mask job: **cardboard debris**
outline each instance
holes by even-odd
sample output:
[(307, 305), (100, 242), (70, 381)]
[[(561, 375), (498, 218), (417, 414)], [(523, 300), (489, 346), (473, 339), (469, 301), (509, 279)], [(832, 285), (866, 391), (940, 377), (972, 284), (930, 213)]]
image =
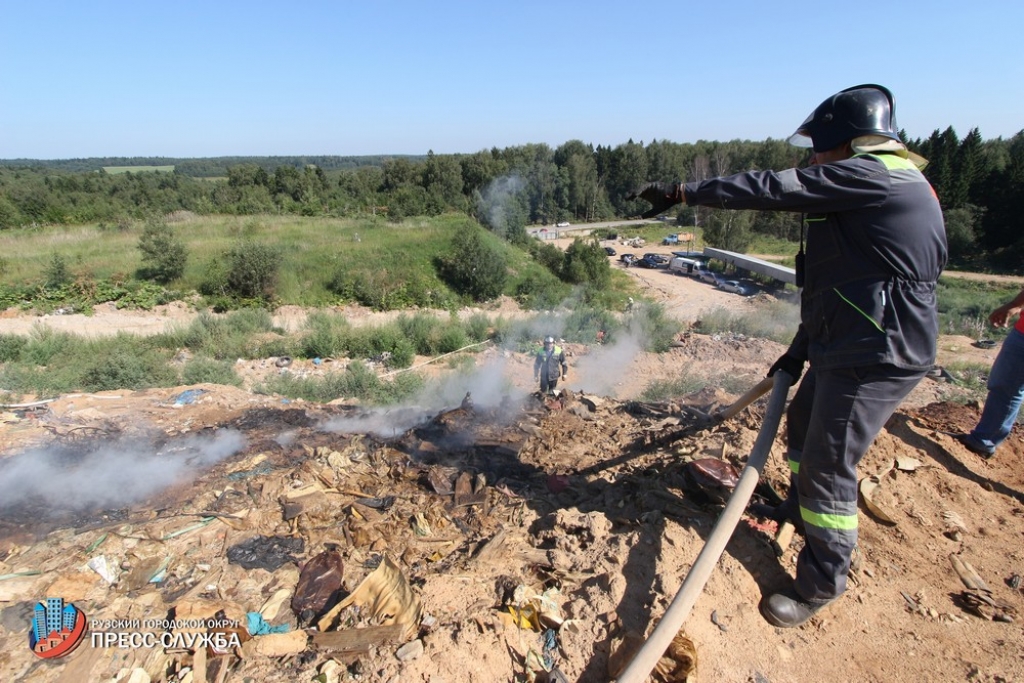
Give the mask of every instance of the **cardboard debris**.
[(400, 569), (389, 556), (385, 555), (379, 566), (363, 580), (353, 593), (339, 603), (318, 621), (318, 630), (325, 631), (330, 629), (338, 615), (347, 607), (351, 605), (367, 608), (369, 616), (374, 622), (383, 625), (400, 625), (404, 627), (404, 632), (409, 633), (419, 625), (422, 614), (422, 608), (419, 596), (412, 590), (406, 578)]
[[(727, 451), (735, 463), (749, 447), (750, 429), (730, 431), (738, 422), (716, 424), (714, 433), (680, 429), (698, 418), (699, 411), (673, 404), (632, 404), (565, 393), (548, 409), (540, 396), (530, 397), (521, 410), (487, 411), (478, 395), (474, 407), (447, 411), (385, 439), (322, 429), (313, 406), (281, 408), (279, 399), (243, 394), (239, 401), (272, 401), (273, 408), (257, 407), (233, 421), (251, 440), (251, 449), (199, 473), (195, 482), (123, 508), (84, 514), (41, 536), (13, 535), (0, 549), (1, 679), (53, 683), (63, 669), (65, 680), (121, 680), (148, 675), (154, 683), (313, 680), (350, 675), (386, 681), (438, 677), (448, 646), (504, 639), (497, 662), (522, 643), (505, 678), (560, 682), (604, 674), (605, 643), (626, 628), (624, 615), (594, 612), (591, 597), (620, 592), (631, 568), (620, 564), (633, 541), (656, 528), (671, 545), (698, 539), (707, 519), (681, 484), (679, 452), (697, 459)], [(240, 647), (133, 651), (85, 648), (58, 667), (41, 666), (23, 642), (32, 603), (51, 594), (79, 603), (90, 619), (227, 619), (243, 626), (257, 610), (267, 624), (291, 630), (252, 637), (239, 632)], [(966, 586), (961, 594), (931, 589), (934, 606), (907, 595), (920, 616), (953, 621), (949, 600), (966, 613), (995, 621), (1016, 618), (1015, 611), (995, 594), (1004, 589), (1000, 580), (987, 585), (967, 561), (968, 545), (960, 548)], [(889, 487), (905, 477), (930, 477), (940, 469), (896, 455), (874, 484)], [(696, 653), (681, 646), (667, 653), (652, 680), (686, 681)], [(183, 422), (159, 425), (165, 435), (201, 431), (183, 418), (221, 398), (211, 393), (182, 410), (159, 409)], [(938, 523), (958, 533), (985, 523), (950, 514)], [(942, 508), (927, 508), (907, 495), (907, 515), (922, 512), (938, 521)], [(362, 408), (330, 405), (330, 418), (363, 415)], [(595, 659), (598, 670), (581, 665), (582, 650)], [(0, 530), (19, 530), (3, 516)], [(743, 620), (731, 619), (730, 639)], [(880, 583), (885, 565), (874, 565)]]
[(893, 526), (897, 525), (897, 521), (876, 501), (876, 496), (880, 487), (880, 478), (876, 476), (869, 476), (861, 479), (859, 487), (862, 499), (870, 513), (879, 521), (887, 525)]

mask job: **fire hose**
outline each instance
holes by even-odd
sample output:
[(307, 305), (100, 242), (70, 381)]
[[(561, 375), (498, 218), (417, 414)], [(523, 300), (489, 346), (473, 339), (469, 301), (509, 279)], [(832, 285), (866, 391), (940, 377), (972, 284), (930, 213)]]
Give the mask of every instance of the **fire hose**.
[(751, 453), (727, 504), (675, 597), (650, 636), (618, 678), (616, 683), (643, 683), (647, 678), (687, 618), (711, 575), (741, 517), (754, 490), (771, 450), (785, 407), (788, 394), (793, 378), (782, 369), (752, 389), (730, 408), (739, 407), (730, 417), (765, 392), (769, 385), (772, 389), (764, 419)]

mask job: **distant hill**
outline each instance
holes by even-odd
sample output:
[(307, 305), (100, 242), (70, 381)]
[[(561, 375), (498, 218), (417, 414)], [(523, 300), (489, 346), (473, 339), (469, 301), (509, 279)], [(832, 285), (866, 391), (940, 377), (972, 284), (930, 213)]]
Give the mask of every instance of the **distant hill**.
[(281, 166), (293, 166), (300, 169), (313, 164), (325, 171), (354, 169), (359, 167), (380, 166), (386, 161), (401, 158), (414, 162), (426, 160), (425, 155), (392, 155), (336, 156), (321, 155), (317, 156), (237, 156), (197, 158), (145, 157), (103, 157), (43, 160), (37, 159), (0, 159), (0, 167), (13, 168), (44, 168), (56, 171), (75, 172), (97, 171), (106, 167), (118, 167), (122, 170), (138, 167), (142, 170), (151, 171), (155, 167), (173, 167), (175, 173), (192, 177), (225, 177), (229, 167), (245, 164), (256, 164), (270, 172)]

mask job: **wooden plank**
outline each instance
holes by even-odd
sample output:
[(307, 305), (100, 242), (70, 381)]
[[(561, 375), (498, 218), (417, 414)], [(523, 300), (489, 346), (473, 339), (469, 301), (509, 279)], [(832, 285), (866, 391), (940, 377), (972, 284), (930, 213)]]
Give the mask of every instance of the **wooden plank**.
[(369, 651), (371, 647), (388, 643), (396, 643), (401, 641), (405, 629), (405, 625), (397, 624), (383, 626), (370, 626), (361, 628), (336, 631), (318, 632), (312, 635), (312, 644), (321, 650), (345, 653), (364, 653)]

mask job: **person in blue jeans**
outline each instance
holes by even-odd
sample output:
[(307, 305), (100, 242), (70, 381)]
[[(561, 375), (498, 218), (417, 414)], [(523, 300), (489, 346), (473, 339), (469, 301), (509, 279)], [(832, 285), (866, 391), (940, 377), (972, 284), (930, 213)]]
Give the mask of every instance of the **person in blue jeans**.
[(992, 366), (987, 386), (988, 392), (979, 422), (970, 432), (956, 435), (957, 440), (973, 452), (987, 458), (993, 456), (997, 448), (1009, 435), (1015, 423), (1024, 398), (1024, 289), (1013, 300), (994, 310), (988, 318), (993, 327), (1006, 327), (1012, 315), (1019, 314), (1016, 323), (1004, 342)]

